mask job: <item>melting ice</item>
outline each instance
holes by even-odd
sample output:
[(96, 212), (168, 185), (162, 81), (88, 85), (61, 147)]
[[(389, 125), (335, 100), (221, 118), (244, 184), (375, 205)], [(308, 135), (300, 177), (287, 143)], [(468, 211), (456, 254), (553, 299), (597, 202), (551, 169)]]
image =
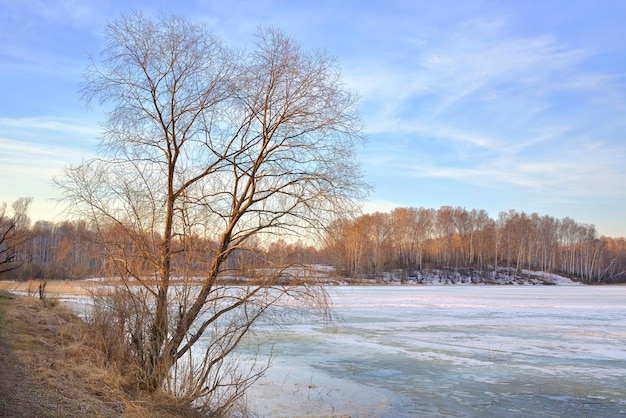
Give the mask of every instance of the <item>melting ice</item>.
[[(626, 286), (473, 286), (376, 286), (331, 288), (337, 321), (331, 325), (311, 319), (308, 323), (288, 325), (278, 330), (263, 329), (272, 348), (273, 367), (248, 392), (248, 410), (259, 417), (307, 417), (330, 416), (375, 417), (530, 417), (603, 417), (626, 416)], [(72, 298), (64, 301), (84, 313), (86, 301)]]
[(249, 409), (260, 416), (305, 416), (412, 417), (417, 416), (498, 417), (626, 416), (626, 286), (523, 286), (420, 286), (416, 287), (343, 287), (333, 290), (335, 309), (341, 320), (333, 327), (323, 324), (292, 325), (272, 334), (273, 368), (249, 391)]

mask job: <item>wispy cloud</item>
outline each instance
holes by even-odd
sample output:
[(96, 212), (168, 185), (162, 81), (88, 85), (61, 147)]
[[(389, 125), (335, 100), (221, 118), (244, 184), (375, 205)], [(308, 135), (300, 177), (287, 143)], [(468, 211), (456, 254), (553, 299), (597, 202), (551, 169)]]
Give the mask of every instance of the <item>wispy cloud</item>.
[[(415, 52), (415, 57), (407, 57), (405, 66), (386, 65), (384, 61), (370, 62), (350, 71), (349, 84), (363, 94), (365, 102), (377, 103), (379, 108), (387, 112), (415, 106), (411, 101), (423, 99), (428, 101), (430, 106), (421, 109), (432, 115), (439, 115), (470, 96), (485, 101), (497, 99), (507, 100), (506, 94), (497, 94), (501, 91), (518, 94), (526, 93), (528, 98), (536, 97), (543, 90), (549, 90), (558, 85), (562, 87), (566, 85), (562, 80), (571, 80), (572, 87), (584, 79), (591, 81), (589, 75), (578, 74), (575, 69), (587, 56), (586, 51), (567, 49), (550, 36), (482, 39), (475, 34), (461, 33), (440, 41), (435, 45), (426, 45)], [(613, 75), (597, 74), (592, 77), (596, 83), (611, 81)]]
[(19, 183), (20, 176), (26, 173), (31, 176), (41, 175), (48, 178), (57, 173), (65, 165), (72, 162), (76, 162), (93, 155), (98, 131), (94, 125), (86, 122), (79, 122), (57, 118), (22, 118), (16, 119), (0, 118), (0, 149), (4, 150), (0, 156), (0, 167), (2, 171), (3, 183), (15, 182)]
[(601, 196), (626, 197), (626, 189), (622, 188), (626, 181), (626, 169), (618, 162), (620, 157), (626, 154), (623, 148), (596, 144), (582, 140), (572, 140), (569, 147), (556, 153), (545, 153), (537, 152), (536, 156), (526, 156), (499, 154), (493, 158), (471, 161), (464, 167), (458, 164), (448, 165), (440, 160), (404, 168), (405, 174), (420, 178), (447, 179), (479, 187), (494, 188), (519, 188), (540, 194), (556, 196)]
[[(556, 34), (521, 32), (515, 28), (513, 17), (505, 16), (501, 18), (462, 20), (443, 31), (421, 34), (403, 64), (375, 60), (350, 73), (350, 84), (363, 93), (369, 134), (373, 143), (371, 155), (365, 156), (369, 170), (383, 172), (391, 170), (398, 176), (414, 176), (421, 179), (445, 179), (477, 187), (502, 188), (520, 188), (547, 195), (562, 196), (604, 196), (625, 194), (626, 170), (615, 156), (626, 154), (626, 143), (604, 140), (621, 135), (626, 126), (616, 114), (626, 108), (625, 79), (622, 73), (593, 64), (597, 53), (584, 45), (567, 43)], [(396, 156), (395, 161), (384, 158), (384, 148)], [(394, 136), (404, 139), (393, 143), (386, 139)]]
[(89, 154), (70, 146), (60, 146), (53, 144), (46, 145), (22, 142), (0, 137), (0, 146), (3, 150), (2, 156), (0, 156), (0, 167), (3, 179), (2, 184), (19, 183), (23, 178), (22, 176), (43, 178), (46, 181), (56, 174), (67, 164), (77, 162), (84, 158), (89, 157)]
[(63, 168), (70, 163), (76, 163), (86, 156), (82, 153), (70, 146), (44, 145), (13, 140), (0, 137), (0, 148), (4, 150), (0, 156), (0, 187), (2, 194), (0, 201), (12, 201), (20, 197), (30, 196), (35, 198), (31, 211), (31, 216), (34, 220), (43, 219), (52, 219), (58, 211), (51, 199), (57, 195), (51, 183), (53, 177), (60, 174)]
[(78, 0), (66, 0), (51, 2), (44, 0), (31, 0), (28, 2), (3, 2), (2, 8), (15, 20), (19, 19), (23, 22), (33, 23), (40, 21), (48, 24), (71, 23), (78, 25), (90, 25), (90, 19), (97, 18), (101, 20), (103, 9), (105, 9), (104, 4), (95, 4), (95, 2), (85, 2)]
[[(322, 0), (305, 4), (280, 0), (217, 2), (149, 3), (144, 0), (82, 3), (78, 0), (51, 2), (36, 0), (32, 2), (3, 2), (0, 6), (0, 78), (8, 105), (0, 106), (0, 184), (5, 190), (31, 190), (37, 175), (47, 182), (49, 174), (70, 160), (90, 156), (99, 133), (95, 122), (85, 119), (76, 102), (76, 88), (88, 54), (101, 50), (103, 23), (134, 7), (154, 16), (159, 10), (205, 21), (233, 45), (250, 46), (257, 25), (274, 25), (304, 44), (305, 49), (322, 47), (337, 55), (346, 85), (362, 96), (362, 112), (370, 142), (361, 155), (369, 179), (380, 192), (375, 192), (367, 211), (391, 209), (397, 201), (420, 206), (426, 192), (442, 205), (455, 198), (463, 206), (485, 188), (484, 199), (490, 204), (495, 196), (507, 210), (516, 202), (539, 200), (550, 202), (577, 202), (575, 207), (599, 208), (590, 201), (609, 202), (623, 215), (626, 174), (626, 118), (626, 69), (623, 55), (626, 30), (620, 19), (626, 9), (620, 2), (609, 2), (601, 7), (589, 0), (566, 6), (562, 1), (528, 2), (443, 1), (430, 3), (405, 1), (371, 2)], [(7, 185), (9, 174), (15, 183), (23, 186)]]
[(59, 210), (51, 199), (57, 195), (51, 183), (53, 177), (60, 174), (67, 165), (78, 162), (93, 155), (97, 130), (91, 123), (61, 118), (40, 117), (12, 119), (0, 117), (0, 179), (1, 201), (11, 201), (23, 196), (35, 197), (30, 216), (35, 220), (53, 218)]
[(12, 130), (19, 130), (23, 132), (24, 130), (39, 131), (43, 130), (57, 134), (72, 135), (79, 135), (85, 137), (90, 137), (95, 138), (99, 132), (93, 121), (78, 121), (67, 118), (35, 117), (21, 118), (4, 118), (0, 117), (0, 129), (6, 132), (7, 129)]
[(392, 201), (384, 200), (376, 200), (370, 201), (364, 203), (362, 208), (362, 212), (365, 213), (385, 212), (389, 212), (401, 205), (396, 202)]

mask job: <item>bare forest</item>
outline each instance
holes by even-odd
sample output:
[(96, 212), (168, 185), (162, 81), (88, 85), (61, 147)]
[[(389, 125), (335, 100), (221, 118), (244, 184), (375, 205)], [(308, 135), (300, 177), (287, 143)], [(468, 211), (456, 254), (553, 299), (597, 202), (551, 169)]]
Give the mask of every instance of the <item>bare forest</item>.
[[(453, 270), (470, 269), (488, 274), (497, 266), (513, 273), (524, 269), (563, 274), (590, 283), (626, 283), (626, 239), (598, 236), (594, 226), (579, 223), (570, 218), (558, 219), (547, 215), (529, 214), (513, 210), (500, 213), (497, 219), (493, 219), (483, 210), (446, 207), (437, 209), (415, 208), (398, 208), (389, 213), (366, 214), (351, 220), (335, 221), (321, 244), (316, 245), (303, 241), (288, 241), (278, 238), (268, 243), (257, 242), (253, 250), (239, 253), (228, 260), (231, 266), (258, 265), (260, 259), (277, 264), (284, 262), (333, 266), (337, 274), (344, 278), (379, 278), (385, 271), (402, 270), (406, 277), (421, 270), (449, 268)], [(86, 221), (68, 221), (60, 222), (38, 221), (32, 224), (23, 220), (10, 231), (8, 212), (2, 219), (2, 231), (4, 235), (3, 255), (12, 247), (12, 265), (21, 268), (4, 272), (2, 279), (24, 280), (33, 279), (79, 279), (116, 276), (116, 267), (97, 238), (97, 231)], [(208, 254), (217, 244), (206, 239), (199, 247), (205, 248)], [(112, 227), (107, 233), (111, 240), (122, 239), (122, 235)], [(204, 274), (199, 263), (194, 275)], [(11, 244), (12, 236), (20, 237), (19, 243)], [(4, 266), (9, 264), (5, 257)]]
[(520, 273), (523, 269), (562, 274), (589, 283), (611, 283), (626, 281), (626, 240), (622, 238), (609, 238), (598, 235), (593, 225), (581, 224), (568, 217), (559, 219), (547, 215), (529, 214), (513, 210), (501, 212), (495, 220), (483, 210), (444, 206), (438, 209), (414, 208), (396, 208), (390, 213), (379, 213), (363, 215), (354, 220), (337, 222), (327, 241), (326, 253), (334, 256), (331, 262), (349, 277), (367, 276), (378, 277), (385, 271), (401, 269), (409, 275), (424, 269), (471, 269), (479, 273), (490, 273), (496, 268), (506, 270), (508, 274)]

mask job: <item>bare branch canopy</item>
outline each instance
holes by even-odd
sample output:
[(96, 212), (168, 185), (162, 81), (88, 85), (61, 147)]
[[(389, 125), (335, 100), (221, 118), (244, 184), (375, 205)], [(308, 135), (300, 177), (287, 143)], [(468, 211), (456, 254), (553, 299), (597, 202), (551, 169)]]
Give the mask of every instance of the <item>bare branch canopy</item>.
[[(218, 279), (228, 267), (235, 252), (242, 253), (253, 238), (290, 235), (310, 238), (324, 230), (334, 220), (354, 211), (369, 187), (364, 183), (355, 151), (363, 140), (357, 96), (343, 86), (337, 60), (322, 50), (309, 52), (276, 28), (259, 28), (251, 50), (234, 50), (203, 25), (175, 16), (161, 16), (153, 20), (138, 12), (123, 16), (106, 26), (107, 45), (98, 61), (87, 67), (81, 91), (84, 100), (108, 105), (98, 157), (68, 168), (55, 182), (72, 209), (109, 232), (114, 225), (123, 238), (100, 235), (121, 279), (142, 283), (145, 291), (131, 297), (142, 306), (155, 308), (137, 310), (129, 332), (137, 361), (146, 372), (148, 390), (161, 390), (174, 366), (215, 322), (229, 316), (233, 334), (222, 335), (222, 352), (209, 354), (199, 375), (206, 380), (258, 318), (285, 297), (299, 298), (316, 292), (299, 287), (298, 293), (277, 283), (278, 272), (284, 272), (286, 266), (248, 266), (248, 272), (255, 272), (257, 284), (231, 294)], [(173, 280), (202, 277), (191, 290), (182, 290)]]

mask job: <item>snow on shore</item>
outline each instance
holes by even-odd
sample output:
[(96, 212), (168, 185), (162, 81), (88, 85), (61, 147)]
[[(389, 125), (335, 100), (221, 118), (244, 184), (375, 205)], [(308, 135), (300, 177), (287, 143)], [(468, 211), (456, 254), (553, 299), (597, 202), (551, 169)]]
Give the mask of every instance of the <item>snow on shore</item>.
[(345, 279), (341, 284), (384, 284), (397, 285), (401, 284), (414, 285), (470, 285), (474, 284), (509, 285), (581, 285), (581, 283), (557, 274), (539, 271), (523, 270), (517, 273), (509, 271), (505, 268), (500, 268), (496, 271), (480, 271), (467, 268), (465, 269), (437, 269), (423, 270), (407, 276), (405, 272), (399, 271), (385, 272), (378, 278)]
[[(517, 273), (512, 269), (498, 268), (497, 272), (476, 270), (471, 268), (449, 269), (426, 269), (407, 275), (405, 271), (397, 270), (383, 273), (378, 277), (342, 278), (334, 272), (334, 267), (316, 265), (311, 269), (289, 270), (289, 278), (298, 277), (305, 281), (334, 285), (453, 285), (470, 285), (474, 284), (491, 285), (581, 285), (582, 283), (554, 273), (528, 270), (524, 269)], [(90, 278), (83, 281), (90, 282), (114, 282), (120, 279), (102, 278)], [(244, 284), (250, 279), (238, 278), (228, 276), (229, 280), (237, 279)], [(197, 278), (198, 282), (202, 282), (202, 278)]]

